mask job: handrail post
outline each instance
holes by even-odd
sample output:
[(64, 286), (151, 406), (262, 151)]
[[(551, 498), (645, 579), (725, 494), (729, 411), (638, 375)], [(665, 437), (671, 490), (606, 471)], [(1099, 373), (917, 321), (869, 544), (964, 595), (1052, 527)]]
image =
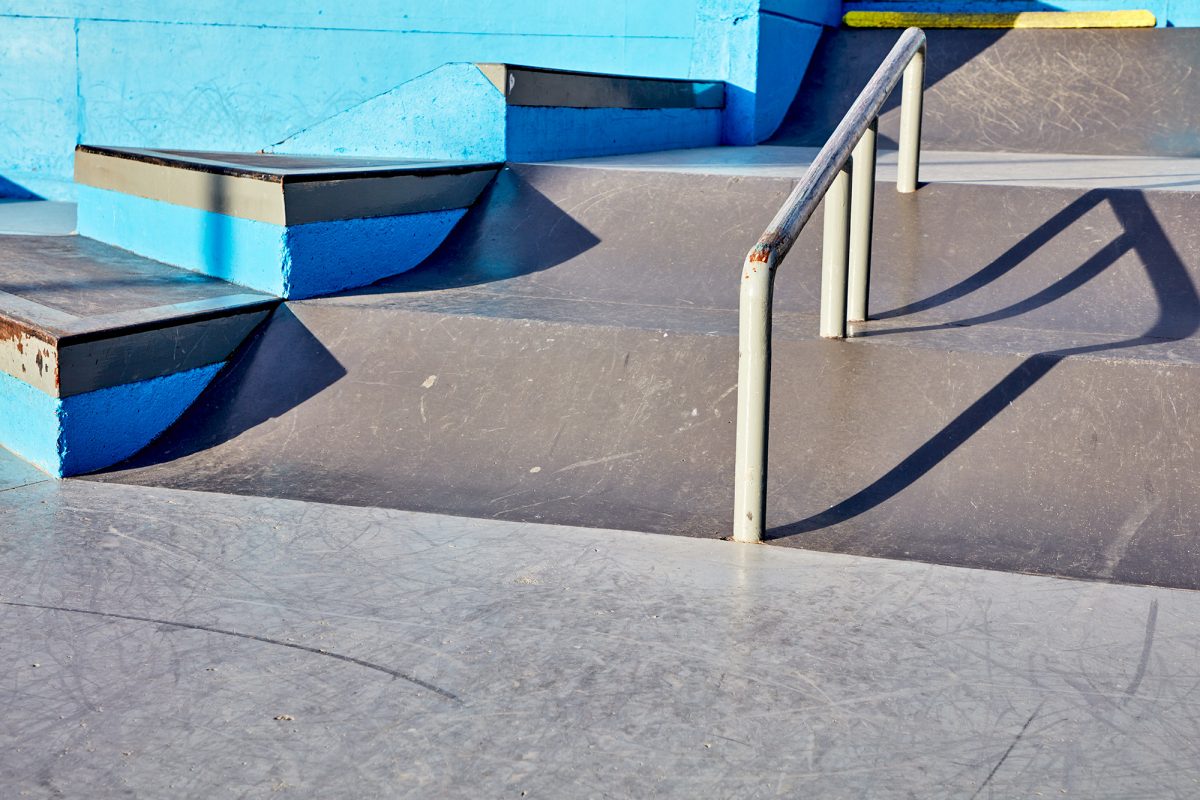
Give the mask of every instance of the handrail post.
[(824, 198), (825, 208), (822, 253), (821, 304), (820, 317), (820, 336), (824, 338), (844, 338), (846, 330), (847, 302), (847, 275), (849, 264), (850, 213), (852, 164), (848, 162), (839, 171)]
[(776, 257), (774, 250), (769, 248), (754, 248), (745, 260), (740, 291), (738, 385), (736, 426), (735, 489), (733, 539), (738, 542), (752, 543), (763, 541), (766, 496), (768, 421), (769, 417), (772, 299)]
[(828, 338), (844, 338), (848, 322), (866, 319), (871, 255), (876, 144), (879, 112), (903, 76), (898, 191), (915, 192), (918, 175), (926, 44), (925, 33), (912, 27), (902, 35), (811, 164), (744, 262), (739, 301), (739, 347), (735, 461), (734, 541), (762, 542), (765, 526), (771, 359), (772, 294), (775, 270), (823, 199), (825, 211), (822, 256), (820, 336)]
[(864, 132), (852, 155), (853, 174), (851, 196), (848, 292), (846, 319), (850, 322), (858, 322), (867, 320), (873, 221), (873, 209), (876, 161), (876, 140), (879, 118), (875, 118)]
[(900, 193), (911, 193), (916, 191), (918, 179), (926, 51), (923, 44), (912, 57), (904, 71), (902, 89), (897, 188)]

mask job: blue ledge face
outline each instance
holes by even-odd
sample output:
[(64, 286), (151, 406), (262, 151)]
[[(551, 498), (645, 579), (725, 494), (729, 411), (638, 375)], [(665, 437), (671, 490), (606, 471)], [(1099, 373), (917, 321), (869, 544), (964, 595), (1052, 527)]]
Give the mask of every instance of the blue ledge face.
[(722, 118), (720, 109), (659, 109), (581, 108), (511, 106), (507, 110), (506, 132), (507, 158), (511, 161), (546, 161), (581, 157), (600, 156), (719, 145), (721, 141)]
[(78, 233), (163, 262), (283, 297), (299, 299), (365, 285), (413, 268), (435, 250), (466, 211), (461, 209), (282, 226), (80, 185)]
[(0, 440), (7, 448), (55, 477), (69, 477), (110, 466), (138, 452), (176, 420), (207, 386), (224, 365), (219, 363), (146, 381), (102, 389), (61, 399), (53, 397), (5, 373), (0, 373)]
[(367, 285), (413, 268), (430, 256), (465, 214), (466, 208), (415, 214), (313, 223), (284, 228), (284, 297), (302, 299)]

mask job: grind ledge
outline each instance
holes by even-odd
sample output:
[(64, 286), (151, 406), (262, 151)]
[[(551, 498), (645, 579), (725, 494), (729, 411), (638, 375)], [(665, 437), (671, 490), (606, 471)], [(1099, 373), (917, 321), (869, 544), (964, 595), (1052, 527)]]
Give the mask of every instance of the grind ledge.
[(0, 258), (6, 267), (0, 281), (0, 444), (58, 478), (110, 465), (140, 450), (179, 416), (214, 377), (234, 351), (279, 302), (276, 298), (145, 259), (106, 245), (76, 236), (0, 236)]
[(286, 298), (305, 298), (365, 285), (415, 267), (437, 247), (500, 168), (500, 164), (382, 158), (163, 150), (81, 145), (76, 149), (75, 177), (78, 184), (78, 233), (153, 259)]

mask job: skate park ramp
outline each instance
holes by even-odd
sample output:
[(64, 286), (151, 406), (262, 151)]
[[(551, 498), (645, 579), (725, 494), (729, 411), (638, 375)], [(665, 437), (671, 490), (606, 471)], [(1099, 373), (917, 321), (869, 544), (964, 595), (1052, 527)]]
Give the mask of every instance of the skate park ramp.
[[(177, 426), (134, 460), (94, 479), (102, 481), (708, 537), (727, 536), (731, 509), (736, 369), (736, 281), (742, 257), (793, 186), (791, 179), (515, 165), (506, 168), (436, 256), (411, 273), (356, 292), (282, 306)], [(802, 235), (777, 280), (768, 524), (773, 542), (813, 549), (1093, 579), (1192, 588), (1200, 585), (1200, 555), (1189, 543), (1200, 522), (1195, 504), (1200, 301), (1195, 288), (1200, 236), (1190, 221), (1192, 193), (931, 184), (909, 197), (878, 187), (871, 321), (843, 342), (816, 339), (819, 245), (815, 229)]]
[[(1106, 30), (927, 30), (928, 52), (922, 143), (927, 149), (1160, 156), (1200, 156), (1200, 36), (1198, 28)], [(900, 34), (897, 30), (825, 29), (795, 101), (770, 143), (822, 146)], [(880, 120), (880, 146), (894, 148), (899, 128), (899, 92), (888, 103)]]

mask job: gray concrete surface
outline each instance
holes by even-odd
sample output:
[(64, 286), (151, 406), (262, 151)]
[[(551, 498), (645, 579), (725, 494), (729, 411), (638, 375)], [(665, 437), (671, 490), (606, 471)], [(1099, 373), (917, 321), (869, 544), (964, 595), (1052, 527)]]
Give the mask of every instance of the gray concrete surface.
[(4, 448), (0, 447), (0, 492), (26, 485), (51, 480), (46, 474)]
[(1200, 597), (1190, 592), (1086, 583), (613, 531), (553, 527), (68, 481), (0, 491), (0, 660), (0, 779), (9, 797), (548, 797), (1191, 798), (1200, 779), (1200, 711), (1195, 698)]
[(279, 301), (275, 297), (157, 262), (79, 236), (0, 236), (0, 370), (53, 396), (67, 396), (156, 377), (225, 361)]
[[(1200, 30), (1193, 27), (1129, 30), (929, 30), (923, 141), (931, 149), (1132, 155), (1200, 156), (1200, 83), (1194, 78), (1200, 68)], [(897, 30), (826, 29), (792, 106), (772, 141), (778, 144), (821, 146), (902, 32)], [(880, 123), (880, 143), (894, 142), (898, 133), (898, 92), (885, 107)]]
[[(978, 185), (1200, 192), (1200, 158), (1139, 156), (953, 151), (922, 149), (920, 176), (922, 182)], [(639, 154), (573, 159), (554, 163), (564, 166), (731, 176), (801, 178), (820, 148), (766, 144), (752, 147), (697, 148)], [(897, 150), (881, 150), (878, 154), (877, 182), (895, 185)]]
[[(406, 276), (338, 297), (287, 304), (173, 430), (141, 456), (98, 480), (513, 519), (719, 537), (729, 534), (736, 371), (736, 281), (742, 257), (791, 185), (791, 180), (526, 166), (508, 169), (432, 260)], [(816, 341), (817, 231), (802, 236), (778, 277), (769, 524), (775, 541), (799, 547), (1117, 581), (1200, 588), (1199, 508), (1194, 501), (1200, 393), (1200, 301), (1195, 286), (1200, 248), (1189, 195), (934, 185), (910, 197), (879, 189), (873, 306), (877, 317), (846, 342)]]
[(0, 235), (7, 235), (11, 234), (48, 236), (57, 235), (69, 235), (75, 232), (76, 220), (76, 207), (74, 203), (32, 200), (8, 199), (0, 198)]

